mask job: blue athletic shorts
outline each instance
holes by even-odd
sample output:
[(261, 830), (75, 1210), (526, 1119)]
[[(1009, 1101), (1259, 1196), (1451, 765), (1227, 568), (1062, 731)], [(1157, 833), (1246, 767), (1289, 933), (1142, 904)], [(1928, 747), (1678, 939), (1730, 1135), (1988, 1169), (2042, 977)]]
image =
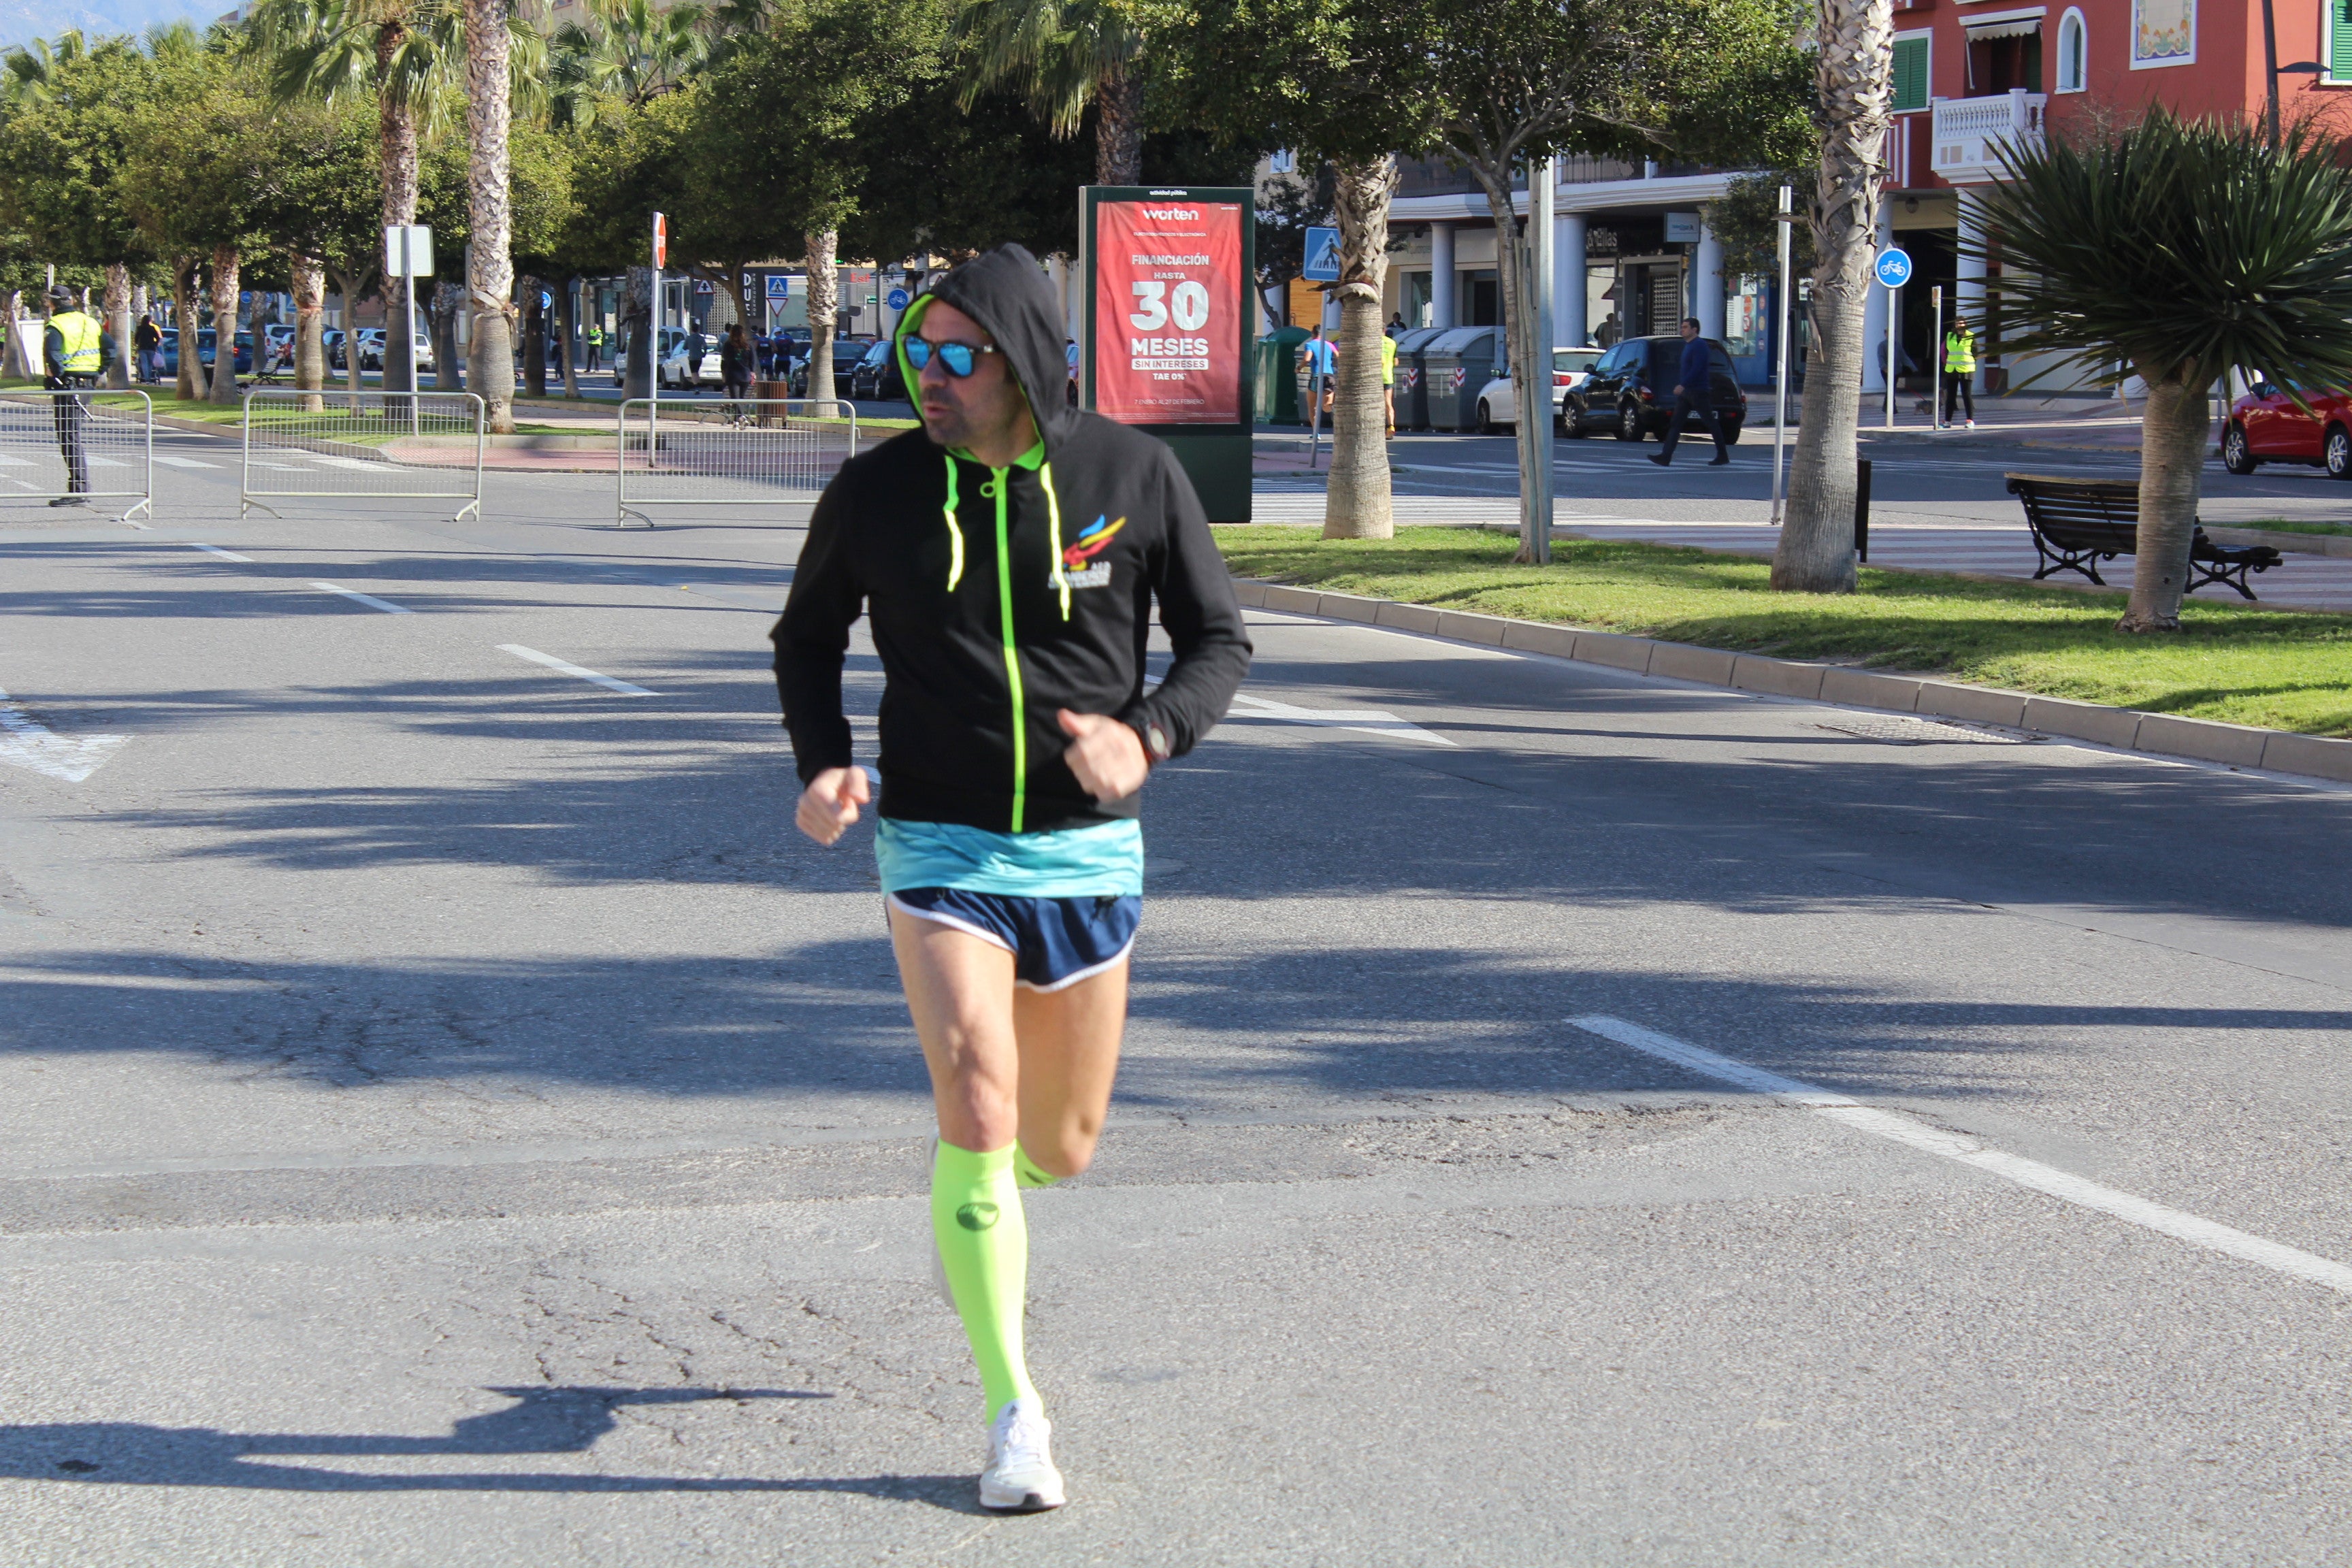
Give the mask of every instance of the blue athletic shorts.
[(1015, 984), (1041, 992), (1055, 992), (1114, 966), (1129, 953), (1139, 921), (1141, 900), (1139, 897), (1083, 896), (1064, 898), (1017, 896), (946, 888), (903, 889), (887, 895), (887, 905), (907, 914), (957, 928), (1005, 949), (1015, 956)]

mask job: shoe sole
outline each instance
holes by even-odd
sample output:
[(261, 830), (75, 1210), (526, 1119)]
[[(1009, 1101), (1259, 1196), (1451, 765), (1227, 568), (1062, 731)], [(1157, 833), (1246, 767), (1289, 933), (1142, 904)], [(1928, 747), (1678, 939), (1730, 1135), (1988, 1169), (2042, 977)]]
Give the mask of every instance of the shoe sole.
[(980, 1497), (981, 1507), (991, 1511), (1009, 1514), (1049, 1511), (1066, 1506), (1066, 1496), (1056, 1495), (1048, 1500), (1045, 1494), (1034, 1491), (1024, 1491), (1018, 1502), (993, 1501), (984, 1489)]

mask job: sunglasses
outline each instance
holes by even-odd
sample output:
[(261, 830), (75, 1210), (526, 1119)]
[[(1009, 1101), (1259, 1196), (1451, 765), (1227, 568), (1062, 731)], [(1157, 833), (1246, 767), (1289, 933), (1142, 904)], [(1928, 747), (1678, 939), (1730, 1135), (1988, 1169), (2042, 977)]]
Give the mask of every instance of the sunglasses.
[(957, 379), (968, 377), (974, 372), (980, 355), (1003, 353), (1000, 348), (953, 342), (934, 343), (918, 337), (909, 337), (902, 345), (908, 364), (919, 374), (929, 364), (935, 351), (945, 373)]

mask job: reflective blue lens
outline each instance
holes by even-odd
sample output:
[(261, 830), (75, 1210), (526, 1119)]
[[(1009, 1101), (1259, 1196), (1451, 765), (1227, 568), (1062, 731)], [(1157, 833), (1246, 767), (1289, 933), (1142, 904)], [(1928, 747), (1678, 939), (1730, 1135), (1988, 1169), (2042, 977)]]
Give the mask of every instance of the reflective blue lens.
[(915, 336), (905, 341), (904, 349), (908, 363), (919, 373), (926, 368), (936, 348), (943, 368), (950, 375), (960, 378), (971, 375), (978, 353), (973, 345), (952, 342), (936, 344)]

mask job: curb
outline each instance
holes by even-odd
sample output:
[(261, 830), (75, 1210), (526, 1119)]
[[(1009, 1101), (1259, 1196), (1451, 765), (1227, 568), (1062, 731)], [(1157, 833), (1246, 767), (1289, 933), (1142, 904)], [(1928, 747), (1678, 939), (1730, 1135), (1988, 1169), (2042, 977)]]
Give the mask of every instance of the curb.
[(2338, 558), (2352, 558), (2352, 535), (2325, 535), (2279, 531), (2227, 525), (2203, 524), (2207, 535), (2217, 542), (2228, 545), (2265, 545), (2287, 553), (2303, 553)]
[(2022, 730), (2134, 752), (2352, 783), (2352, 741), (2336, 740), (1915, 677), (1741, 653), (1642, 637), (1234, 578), (1235, 595), (1243, 605), (1349, 621), (1748, 692)]

